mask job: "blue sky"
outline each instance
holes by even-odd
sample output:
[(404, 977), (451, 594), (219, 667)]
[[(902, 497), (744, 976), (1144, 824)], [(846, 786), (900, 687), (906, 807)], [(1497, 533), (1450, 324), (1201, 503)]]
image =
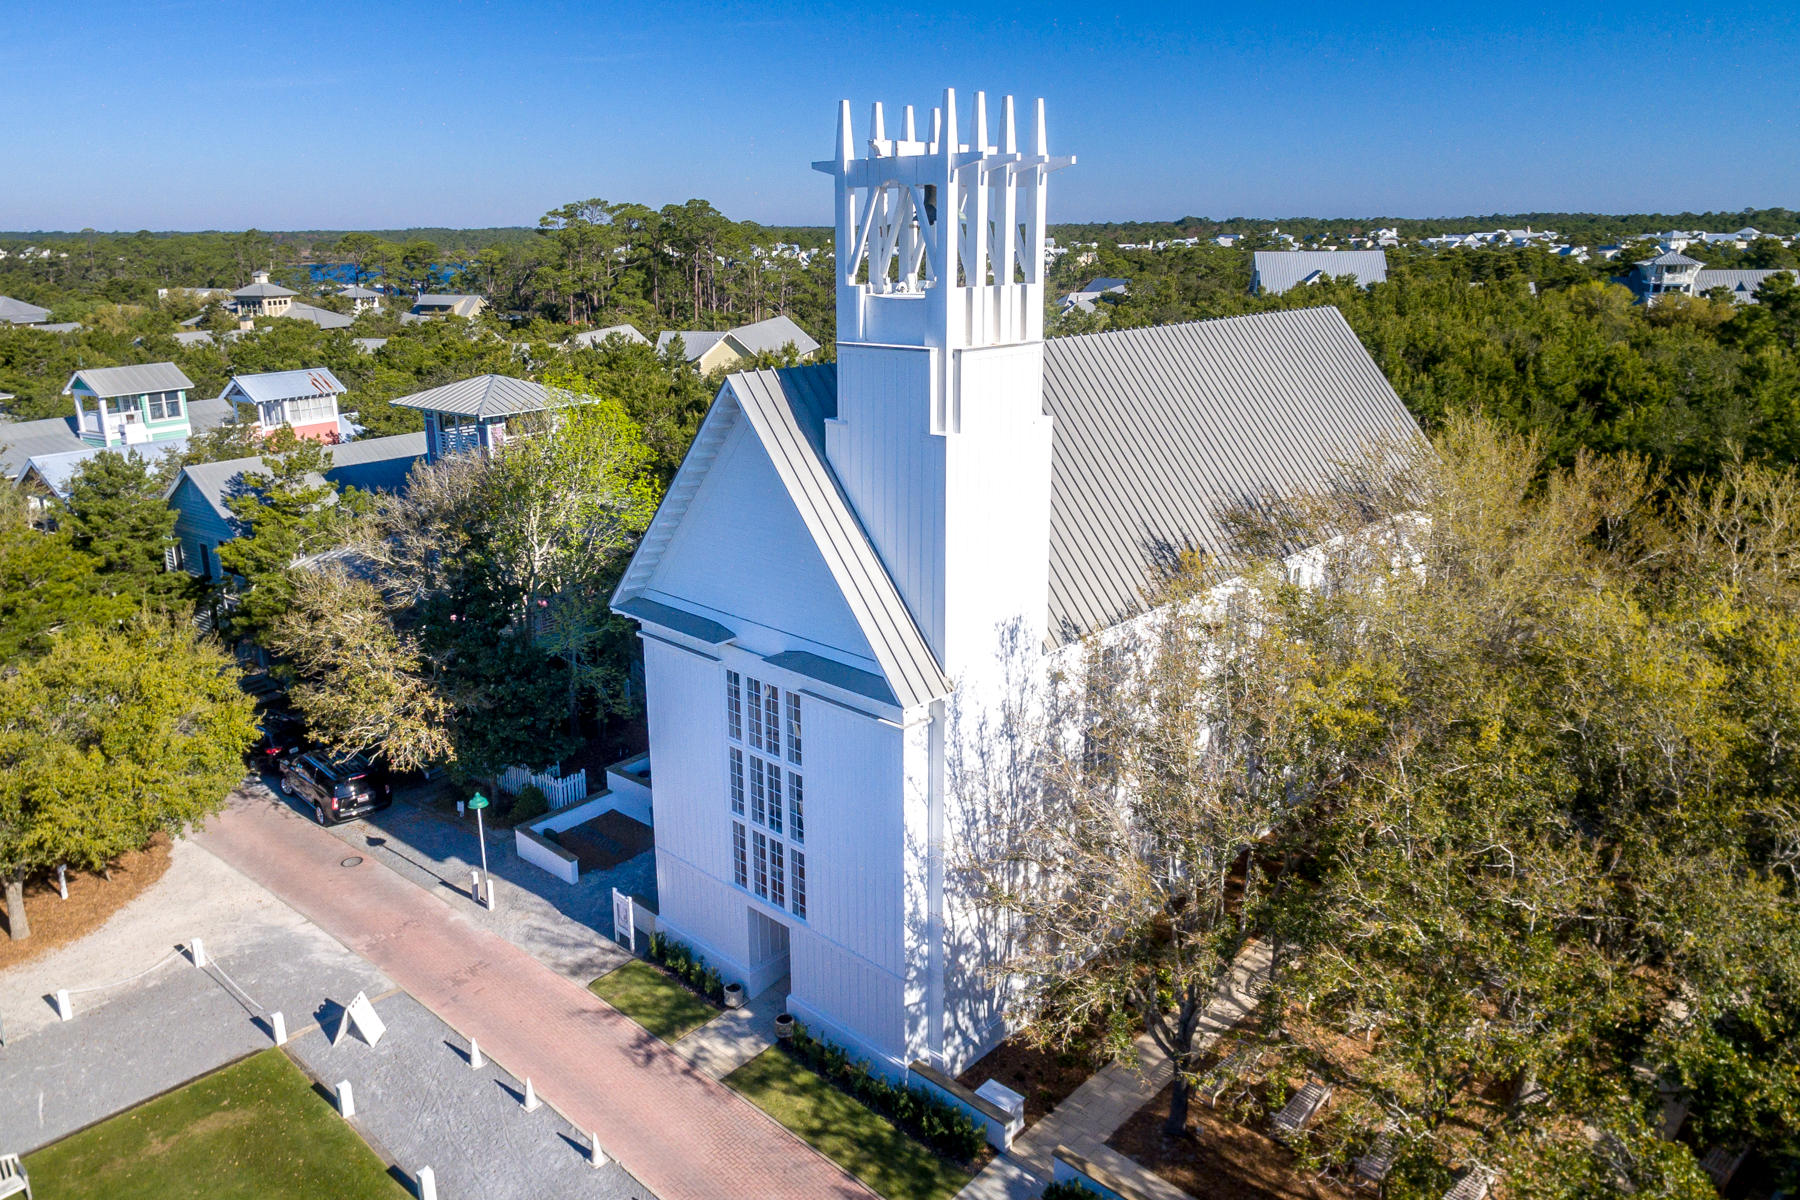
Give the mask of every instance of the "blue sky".
[(1754, 1), (1708, 9), (1647, 3), (1529, 9), (1515, 5), (1059, 5), (920, 8), (769, 0), (756, 6), (474, 0), (230, 3), (219, 0), (5, 0), (0, 73), (0, 229), (341, 228), (531, 224), (549, 207), (588, 196), (661, 204), (704, 196), (733, 218), (805, 224), (829, 221), (829, 185), (807, 165), (830, 154), (837, 99), (851, 97), (860, 126), (871, 99), (930, 107), (945, 86), (1047, 98), (1052, 151), (1079, 156), (1053, 190), (1051, 220), (1310, 215), (1448, 215), (1539, 210), (1666, 211), (1800, 205), (1800, 5)]

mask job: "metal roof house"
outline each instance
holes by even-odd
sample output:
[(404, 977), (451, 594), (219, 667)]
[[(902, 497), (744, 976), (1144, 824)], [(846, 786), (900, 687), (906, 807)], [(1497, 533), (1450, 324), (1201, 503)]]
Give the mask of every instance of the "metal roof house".
[(253, 272), (252, 283), (233, 291), (231, 305), (240, 318), (253, 318), (259, 316), (273, 317), (286, 315), (297, 293), (270, 281), (270, 273), (264, 269)]
[(540, 384), (513, 377), (489, 374), (463, 380), (392, 400), (393, 405), (415, 409), (424, 413), (426, 456), (432, 463), (448, 455), (496, 449), (526, 432), (526, 422), (520, 421), (582, 399), (571, 393), (554, 393)]
[(1380, 249), (1365, 250), (1320, 250), (1256, 251), (1253, 257), (1253, 276), (1251, 288), (1253, 294), (1281, 294), (1296, 286), (1314, 283), (1325, 277), (1353, 277), (1363, 288), (1387, 280), (1386, 254)]
[(352, 302), (354, 313), (360, 313), (366, 310), (381, 310), (384, 298), (383, 293), (357, 285), (347, 285), (339, 289), (337, 295)]
[(255, 424), (259, 434), (265, 436), (284, 426), (290, 426), (298, 437), (330, 443), (340, 440), (338, 397), (348, 390), (327, 367), (233, 376), (219, 398), (237, 407), (242, 422)]
[[(0, 481), (19, 480), (32, 460), (80, 456), (66, 460), (75, 464), (105, 449), (154, 451), (159, 448), (180, 449), (186, 445), (186, 438), (181, 438), (113, 444), (109, 447), (81, 436), (81, 416), (72, 416), (23, 422), (0, 421)], [(191, 433), (203, 433), (227, 421), (231, 415), (231, 406), (214, 397), (188, 400), (185, 410)]]
[(1708, 269), (1700, 261), (1674, 251), (1668, 251), (1635, 265), (1627, 275), (1614, 281), (1629, 287), (1642, 303), (1654, 303), (1665, 295), (1703, 296), (1715, 289), (1723, 289), (1736, 303), (1754, 303), (1757, 292), (1772, 276), (1797, 274), (1790, 269)]
[[(230, 510), (229, 499), (252, 492), (268, 471), (261, 456), (192, 465), (184, 468), (167, 493), (167, 501), (176, 511), (175, 534), (177, 541), (174, 564), (197, 576), (218, 581), (225, 576), (217, 561), (218, 546), (244, 533), (243, 525)], [(402, 490), (410, 470), (424, 455), (424, 437), (420, 432), (330, 446), (331, 466), (321, 479), (346, 487), (389, 492)]]
[(32, 325), (46, 322), (51, 310), (6, 296), (0, 296), (0, 323), (20, 325)]
[(74, 400), (77, 433), (90, 445), (111, 446), (188, 437), (193, 432), (188, 413), (188, 394), (194, 385), (175, 364), (166, 362), (136, 366), (84, 368), (75, 372), (62, 391)]
[(649, 340), (631, 324), (623, 323), (602, 328), (580, 331), (569, 339), (570, 346), (590, 348), (602, 345), (610, 338), (617, 337), (630, 344), (650, 345)]
[(487, 303), (483, 297), (463, 294), (422, 294), (417, 296), (405, 315), (414, 319), (419, 319), (442, 316), (454, 316), (472, 319), (486, 309)]
[(786, 978), (785, 1010), (893, 1076), (923, 1065), (955, 1075), (1008, 1033), (1007, 995), (992, 971), (1004, 961), (981, 898), (943, 864), (973, 852), (999, 798), (952, 764), (1006, 743), (1020, 680), (1042, 679), (1080, 653), (1080, 640), (1153, 618), (1145, 596), (1186, 550), (1231, 563), (1240, 554), (1226, 515), (1247, 502), (1335, 487), (1367, 451), (1418, 437), (1417, 425), (1339, 313), (1329, 307), (1046, 340), (1044, 245), (1049, 179), (1074, 160), (1049, 153), (1042, 102), (1021, 131), (1008, 98), (996, 126), (981, 94), (966, 126), (954, 92), (926, 120), (886, 123), (879, 104), (860, 142), (842, 105), (834, 155), (814, 166), (834, 179), (837, 362), (728, 374), (613, 597), (614, 610), (640, 624), (655, 806), (659, 928), (692, 945), (751, 995)]
[(656, 345), (658, 352), (664, 352), (677, 337), (681, 338), (687, 360), (704, 374), (731, 368), (741, 362), (766, 354), (778, 354), (791, 345), (802, 362), (820, 349), (819, 344), (789, 317), (778, 315), (768, 319), (722, 331), (665, 331), (659, 335)]
[(1062, 296), (1059, 305), (1060, 311), (1065, 314), (1073, 310), (1092, 313), (1096, 310), (1096, 304), (1106, 297), (1123, 297), (1129, 293), (1130, 280), (1112, 277), (1102, 277), (1091, 280), (1081, 288)]

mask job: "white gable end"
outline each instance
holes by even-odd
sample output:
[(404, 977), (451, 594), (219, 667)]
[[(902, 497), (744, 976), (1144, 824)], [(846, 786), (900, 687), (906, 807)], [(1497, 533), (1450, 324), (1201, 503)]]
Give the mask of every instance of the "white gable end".
[(648, 598), (706, 614), (734, 631), (744, 648), (766, 655), (792, 649), (820, 651), (853, 658), (863, 670), (880, 671), (870, 647), (759, 439), (741, 420), (732, 428), (643, 590)]

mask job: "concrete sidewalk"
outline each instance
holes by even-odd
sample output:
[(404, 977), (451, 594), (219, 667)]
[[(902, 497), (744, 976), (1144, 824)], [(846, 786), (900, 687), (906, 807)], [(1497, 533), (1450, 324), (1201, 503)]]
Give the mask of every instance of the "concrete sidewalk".
[(372, 963), (463, 1037), (477, 1037), (484, 1051), (514, 1077), (532, 1077), (540, 1095), (579, 1128), (594, 1130), (621, 1165), (663, 1200), (711, 1200), (723, 1196), (758, 1196), (770, 1200), (869, 1197), (870, 1191), (758, 1110), (574, 982), (497, 936), (477, 929), (443, 902), (371, 859), (344, 867), (345, 844), (277, 802), (240, 795), (199, 839), (202, 845), (265, 886)]
[(788, 977), (784, 976), (773, 985), (735, 1010), (727, 1010), (674, 1042), (674, 1050), (713, 1078), (722, 1079), (773, 1045), (776, 1039), (774, 1025), (776, 1017), (784, 1011), (790, 985)]
[[(1147, 1033), (1135, 1040), (1136, 1065), (1112, 1062), (1093, 1075), (1015, 1142), (1008, 1154), (997, 1158), (959, 1193), (957, 1200), (1023, 1200), (1038, 1196), (1053, 1176), (1052, 1155), (1062, 1146), (1126, 1179), (1152, 1200), (1185, 1200), (1184, 1192), (1110, 1149), (1105, 1142), (1169, 1083), (1172, 1063)], [(1254, 981), (1267, 978), (1271, 967), (1271, 948), (1263, 942), (1251, 942), (1240, 954), (1200, 1019), (1199, 1046), (1207, 1047), (1252, 1012), (1256, 1003), (1248, 991)]]

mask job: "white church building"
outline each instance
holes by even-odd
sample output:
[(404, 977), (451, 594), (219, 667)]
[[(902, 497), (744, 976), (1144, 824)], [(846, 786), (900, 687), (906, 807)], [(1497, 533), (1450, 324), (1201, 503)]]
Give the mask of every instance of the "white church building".
[(614, 609), (641, 624), (655, 809), (659, 925), (755, 992), (787, 978), (789, 1011), (824, 1035), (898, 1072), (917, 1060), (955, 1074), (1008, 1033), (1004, 1000), (993, 979), (992, 924), (954, 882), (958, 837), (981, 822), (984, 796), (954, 794), (950, 750), (969, 711), (991, 711), (1006, 669), (1040, 669), (1086, 637), (1143, 614), (1145, 591), (1182, 550), (1229, 554), (1224, 513), (1257, 497), (1322, 488), (1369, 444), (1417, 435), (1415, 423), (1336, 309), (1322, 308), (1053, 339), (1044, 338), (1046, 209), (1050, 176), (1075, 160), (1049, 154), (1041, 100), (1020, 142), (1009, 97), (992, 128), (983, 95), (966, 114), (949, 91), (924, 124), (909, 106), (891, 133), (878, 103), (860, 141), (842, 104), (835, 156), (817, 165), (836, 185), (837, 361), (728, 376), (616, 593)]

